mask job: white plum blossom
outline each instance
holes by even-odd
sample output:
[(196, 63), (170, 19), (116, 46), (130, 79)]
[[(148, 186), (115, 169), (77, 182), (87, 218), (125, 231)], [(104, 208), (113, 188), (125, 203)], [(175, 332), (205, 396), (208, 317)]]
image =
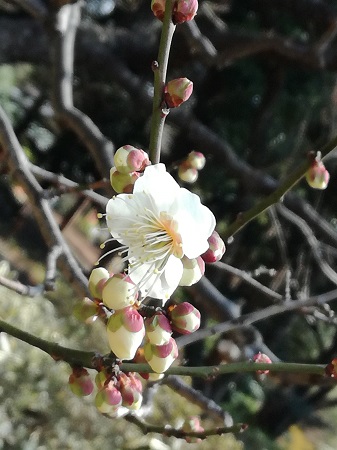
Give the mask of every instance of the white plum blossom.
[(179, 284), (183, 273), (182, 257), (185, 256), (190, 259), (196, 258), (207, 250), (209, 245), (207, 240), (214, 230), (215, 224), (215, 219), (211, 211), (205, 206), (201, 204), (199, 196), (178, 185), (171, 175), (167, 173), (164, 163), (146, 167), (144, 174), (135, 182), (133, 194), (120, 194), (111, 199), (107, 204), (106, 215), (107, 224), (112, 237), (122, 245), (119, 249), (124, 256), (124, 261), (129, 260), (128, 275), (144, 297), (149, 296), (163, 300), (167, 300)]

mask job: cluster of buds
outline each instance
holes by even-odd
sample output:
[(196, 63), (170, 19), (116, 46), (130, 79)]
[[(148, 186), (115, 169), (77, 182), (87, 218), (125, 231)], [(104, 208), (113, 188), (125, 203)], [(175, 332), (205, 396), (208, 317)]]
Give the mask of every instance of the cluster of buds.
[(171, 337), (173, 331), (183, 334), (188, 334), (192, 333), (198, 329), (200, 325), (200, 312), (194, 306), (187, 302), (184, 302), (177, 305), (170, 306), (165, 314), (163, 311), (157, 311), (153, 316), (146, 319), (145, 321), (146, 341), (144, 345), (144, 359), (156, 373), (161, 374), (167, 370), (178, 356), (178, 349), (174, 338)]
[(115, 166), (110, 170), (110, 182), (113, 189), (118, 193), (131, 193), (135, 182), (144, 170), (150, 163), (147, 153), (142, 150), (129, 145), (125, 145), (117, 149), (114, 155), (114, 162)]
[(205, 263), (213, 263), (219, 261), (222, 257), (225, 252), (226, 248), (224, 242), (216, 231), (213, 231), (212, 235), (208, 238), (209, 248), (205, 253), (201, 255), (201, 257)]
[(143, 388), (140, 380), (135, 373), (131, 372), (126, 373), (120, 372), (116, 375), (107, 374), (104, 370), (97, 374), (95, 380), (98, 391), (95, 398), (95, 404), (97, 408), (101, 413), (111, 415), (113, 416), (122, 411), (122, 407), (126, 408), (129, 410), (138, 410), (142, 403), (142, 392)]
[[(135, 373), (131, 372), (126, 373), (122, 372), (117, 369), (117, 374), (109, 373), (104, 369), (96, 373), (95, 382), (97, 389), (97, 393), (95, 399), (95, 404), (98, 410), (104, 414), (114, 415), (122, 407), (133, 410), (139, 409), (142, 402), (142, 392), (143, 388), (140, 380)], [(69, 377), (69, 386), (72, 392), (78, 396), (89, 396), (94, 390), (94, 384), (87, 370), (82, 367), (74, 367), (72, 372)]]
[[(175, 24), (180, 24), (192, 20), (195, 16), (197, 12), (198, 8), (198, 0), (176, 0), (173, 2), (172, 17), (172, 22)], [(151, 8), (154, 14), (159, 20), (163, 21), (164, 17), (166, 4), (166, 0), (152, 0), (151, 4)]]
[[(126, 274), (111, 274), (104, 268), (94, 268), (89, 278), (89, 289), (94, 298), (94, 304), (101, 302), (101, 304), (112, 313), (107, 321), (107, 335), (110, 348), (119, 360), (132, 360), (145, 339), (143, 352), (144, 360), (150, 365), (154, 372), (161, 374), (167, 370), (178, 356), (178, 349), (175, 341), (171, 336), (173, 331), (183, 334), (188, 334), (197, 330), (200, 325), (200, 313), (194, 306), (187, 302), (182, 303), (168, 307), (168, 311), (158, 310), (150, 317), (143, 317), (140, 313), (140, 306), (137, 288)], [(204, 269), (204, 262), (200, 257), (193, 260), (187, 260), (183, 262), (184, 268), (182, 284), (189, 285), (202, 276)]]
[(311, 163), (310, 167), (306, 173), (306, 180), (310, 187), (317, 189), (323, 190), (327, 188), (330, 177), (329, 173), (325, 167), (321, 159), (321, 153), (317, 151), (317, 155)]
[(109, 343), (111, 349), (120, 360), (124, 359), (129, 360), (133, 358), (145, 335), (145, 330), (143, 317), (138, 313), (137, 306), (138, 291), (135, 285), (127, 275), (119, 273), (115, 274), (111, 274), (104, 268), (100, 267), (92, 270), (89, 280), (89, 291), (94, 298), (94, 302), (100, 301), (107, 309), (114, 312), (109, 318), (107, 322), (107, 332)]
[(201, 152), (193, 151), (188, 154), (186, 159), (181, 163), (179, 164), (178, 169), (178, 175), (181, 180), (188, 183), (194, 183), (198, 178), (199, 171), (205, 166), (206, 160), (205, 156)]

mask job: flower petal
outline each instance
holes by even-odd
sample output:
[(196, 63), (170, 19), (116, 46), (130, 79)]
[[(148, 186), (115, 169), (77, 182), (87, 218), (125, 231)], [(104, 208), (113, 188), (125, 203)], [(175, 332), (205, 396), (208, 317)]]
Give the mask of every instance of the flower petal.
[(140, 286), (140, 290), (143, 296), (152, 296), (150, 297), (161, 299), (166, 301), (177, 287), (182, 275), (183, 267), (181, 260), (172, 255), (168, 259), (168, 260), (162, 273), (158, 274), (155, 270), (155, 267), (153, 263), (144, 263), (136, 268), (129, 267), (129, 275), (131, 279), (136, 285)]
[(191, 259), (195, 258), (206, 251), (208, 249), (209, 245), (207, 240), (213, 231), (215, 226), (215, 218), (212, 212), (205, 206), (201, 204), (199, 196), (190, 192), (183, 187), (177, 199), (177, 210), (174, 216), (175, 219), (179, 225), (178, 230), (182, 239), (184, 254)]
[(157, 165), (148, 166), (145, 170), (144, 175), (137, 180), (134, 186), (134, 194), (144, 192), (153, 198), (153, 206), (158, 212), (163, 211), (168, 211), (175, 199), (179, 194), (181, 188), (171, 175), (167, 172), (164, 164), (155, 164)]

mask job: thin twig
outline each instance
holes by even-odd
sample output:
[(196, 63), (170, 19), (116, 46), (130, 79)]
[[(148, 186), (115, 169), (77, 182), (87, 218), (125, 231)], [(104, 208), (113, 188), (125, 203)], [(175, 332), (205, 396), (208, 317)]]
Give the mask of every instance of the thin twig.
[(277, 205), (277, 209), (282, 216), (292, 223), (301, 231), (310, 247), (313, 255), (319, 267), (326, 277), (335, 284), (337, 285), (337, 274), (325, 260), (321, 252), (319, 242), (314, 235), (311, 229), (305, 221), (284, 206), (280, 204)]
[(94, 203), (98, 205), (103, 208), (105, 208), (108, 201), (107, 198), (75, 182), (61, 175), (56, 174), (45, 169), (30, 163), (29, 167), (31, 171), (36, 177), (50, 182), (54, 184), (60, 188), (60, 192), (56, 193), (51, 193), (51, 195), (64, 193), (71, 192), (77, 192), (83, 196), (87, 197)]
[(42, 284), (35, 286), (26, 285), (16, 280), (12, 280), (0, 275), (0, 284), (5, 287), (21, 295), (29, 297), (35, 297), (39, 295), (42, 295), (44, 291), (44, 285)]
[(218, 427), (213, 429), (209, 429), (201, 432), (191, 432), (193, 431), (186, 432), (181, 429), (173, 428), (167, 425), (165, 426), (159, 426), (150, 424), (143, 421), (138, 417), (130, 412), (128, 415), (124, 416), (125, 420), (137, 426), (141, 430), (143, 434), (154, 433), (158, 433), (168, 437), (185, 438), (189, 438), (204, 439), (209, 436), (216, 435), (220, 435), (228, 433), (236, 433), (244, 431), (248, 426), (245, 424), (239, 423), (234, 425), (230, 427)]
[(58, 245), (55, 245), (48, 254), (46, 267), (45, 282), (44, 280), (45, 290), (49, 291), (54, 289), (56, 277), (57, 261), (60, 256), (62, 253), (62, 247)]
[(220, 406), (211, 399), (202, 394), (201, 392), (194, 389), (179, 377), (174, 375), (169, 376), (164, 378), (161, 383), (166, 385), (174, 391), (186, 399), (190, 402), (200, 407), (203, 411), (207, 412), (207, 416), (211, 416), (215, 419), (223, 421), (226, 426), (231, 426), (233, 423), (231, 416)]
[(179, 348), (181, 348), (193, 342), (199, 341), (211, 336), (226, 332), (267, 319), (274, 316), (297, 310), (301, 310), (302, 307), (313, 306), (319, 306), (323, 304), (337, 299), (337, 289), (336, 289), (326, 293), (306, 299), (294, 300), (281, 305), (273, 305), (258, 311), (244, 315), (239, 318), (220, 323), (210, 327), (198, 330), (194, 333), (177, 338), (177, 344)]
[(229, 265), (223, 262), (218, 262), (213, 264), (211, 266), (236, 276), (248, 284), (262, 293), (267, 296), (274, 301), (282, 301), (282, 295), (269, 288), (253, 278), (248, 273), (244, 271)]
[(162, 105), (169, 56), (172, 38), (175, 30), (175, 26), (172, 22), (172, 18), (173, 0), (167, 0), (165, 6), (165, 12), (159, 48), (157, 65), (154, 63), (154, 91), (150, 138), (149, 151), (150, 160), (155, 164), (159, 163), (160, 159), (161, 145), (163, 130), (165, 121), (168, 111), (164, 112)]

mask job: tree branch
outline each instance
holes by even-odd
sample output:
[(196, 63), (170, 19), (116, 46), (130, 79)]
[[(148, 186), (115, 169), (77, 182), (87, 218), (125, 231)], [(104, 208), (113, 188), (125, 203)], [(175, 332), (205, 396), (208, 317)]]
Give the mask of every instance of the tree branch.
[(158, 433), (168, 437), (185, 438), (190, 437), (188, 438), (204, 439), (209, 436), (216, 435), (220, 435), (228, 433), (236, 433), (244, 431), (247, 427), (247, 425), (242, 423), (236, 424), (230, 427), (218, 427), (213, 429), (209, 429), (202, 432), (186, 432), (181, 429), (172, 428), (168, 425), (164, 426), (159, 426), (150, 424), (143, 421), (138, 417), (130, 412), (129, 414), (124, 417), (128, 422), (132, 423), (138, 427), (144, 434), (153, 433)]
[(73, 4), (67, 4), (59, 9), (56, 13), (54, 18), (53, 27), (51, 31), (51, 58), (53, 70), (53, 88), (54, 106), (58, 119), (74, 131), (79, 137), (89, 150), (92, 157), (102, 177), (109, 178), (109, 171), (113, 164), (112, 158), (114, 149), (112, 143), (105, 138), (92, 120), (73, 106), (73, 80), (74, 50), (75, 38), (80, 19), (80, 2)]
[(42, 235), (49, 247), (57, 246), (62, 248), (62, 256), (59, 261), (61, 269), (65, 277), (70, 281), (74, 281), (81, 295), (86, 295), (87, 291), (87, 280), (71, 252), (57, 224), (52, 211), (48, 202), (44, 197), (42, 189), (29, 169), (29, 164), (25, 155), (16, 137), (12, 127), (4, 111), (0, 105), (0, 141), (7, 154), (10, 169), (24, 189), (29, 198)]

